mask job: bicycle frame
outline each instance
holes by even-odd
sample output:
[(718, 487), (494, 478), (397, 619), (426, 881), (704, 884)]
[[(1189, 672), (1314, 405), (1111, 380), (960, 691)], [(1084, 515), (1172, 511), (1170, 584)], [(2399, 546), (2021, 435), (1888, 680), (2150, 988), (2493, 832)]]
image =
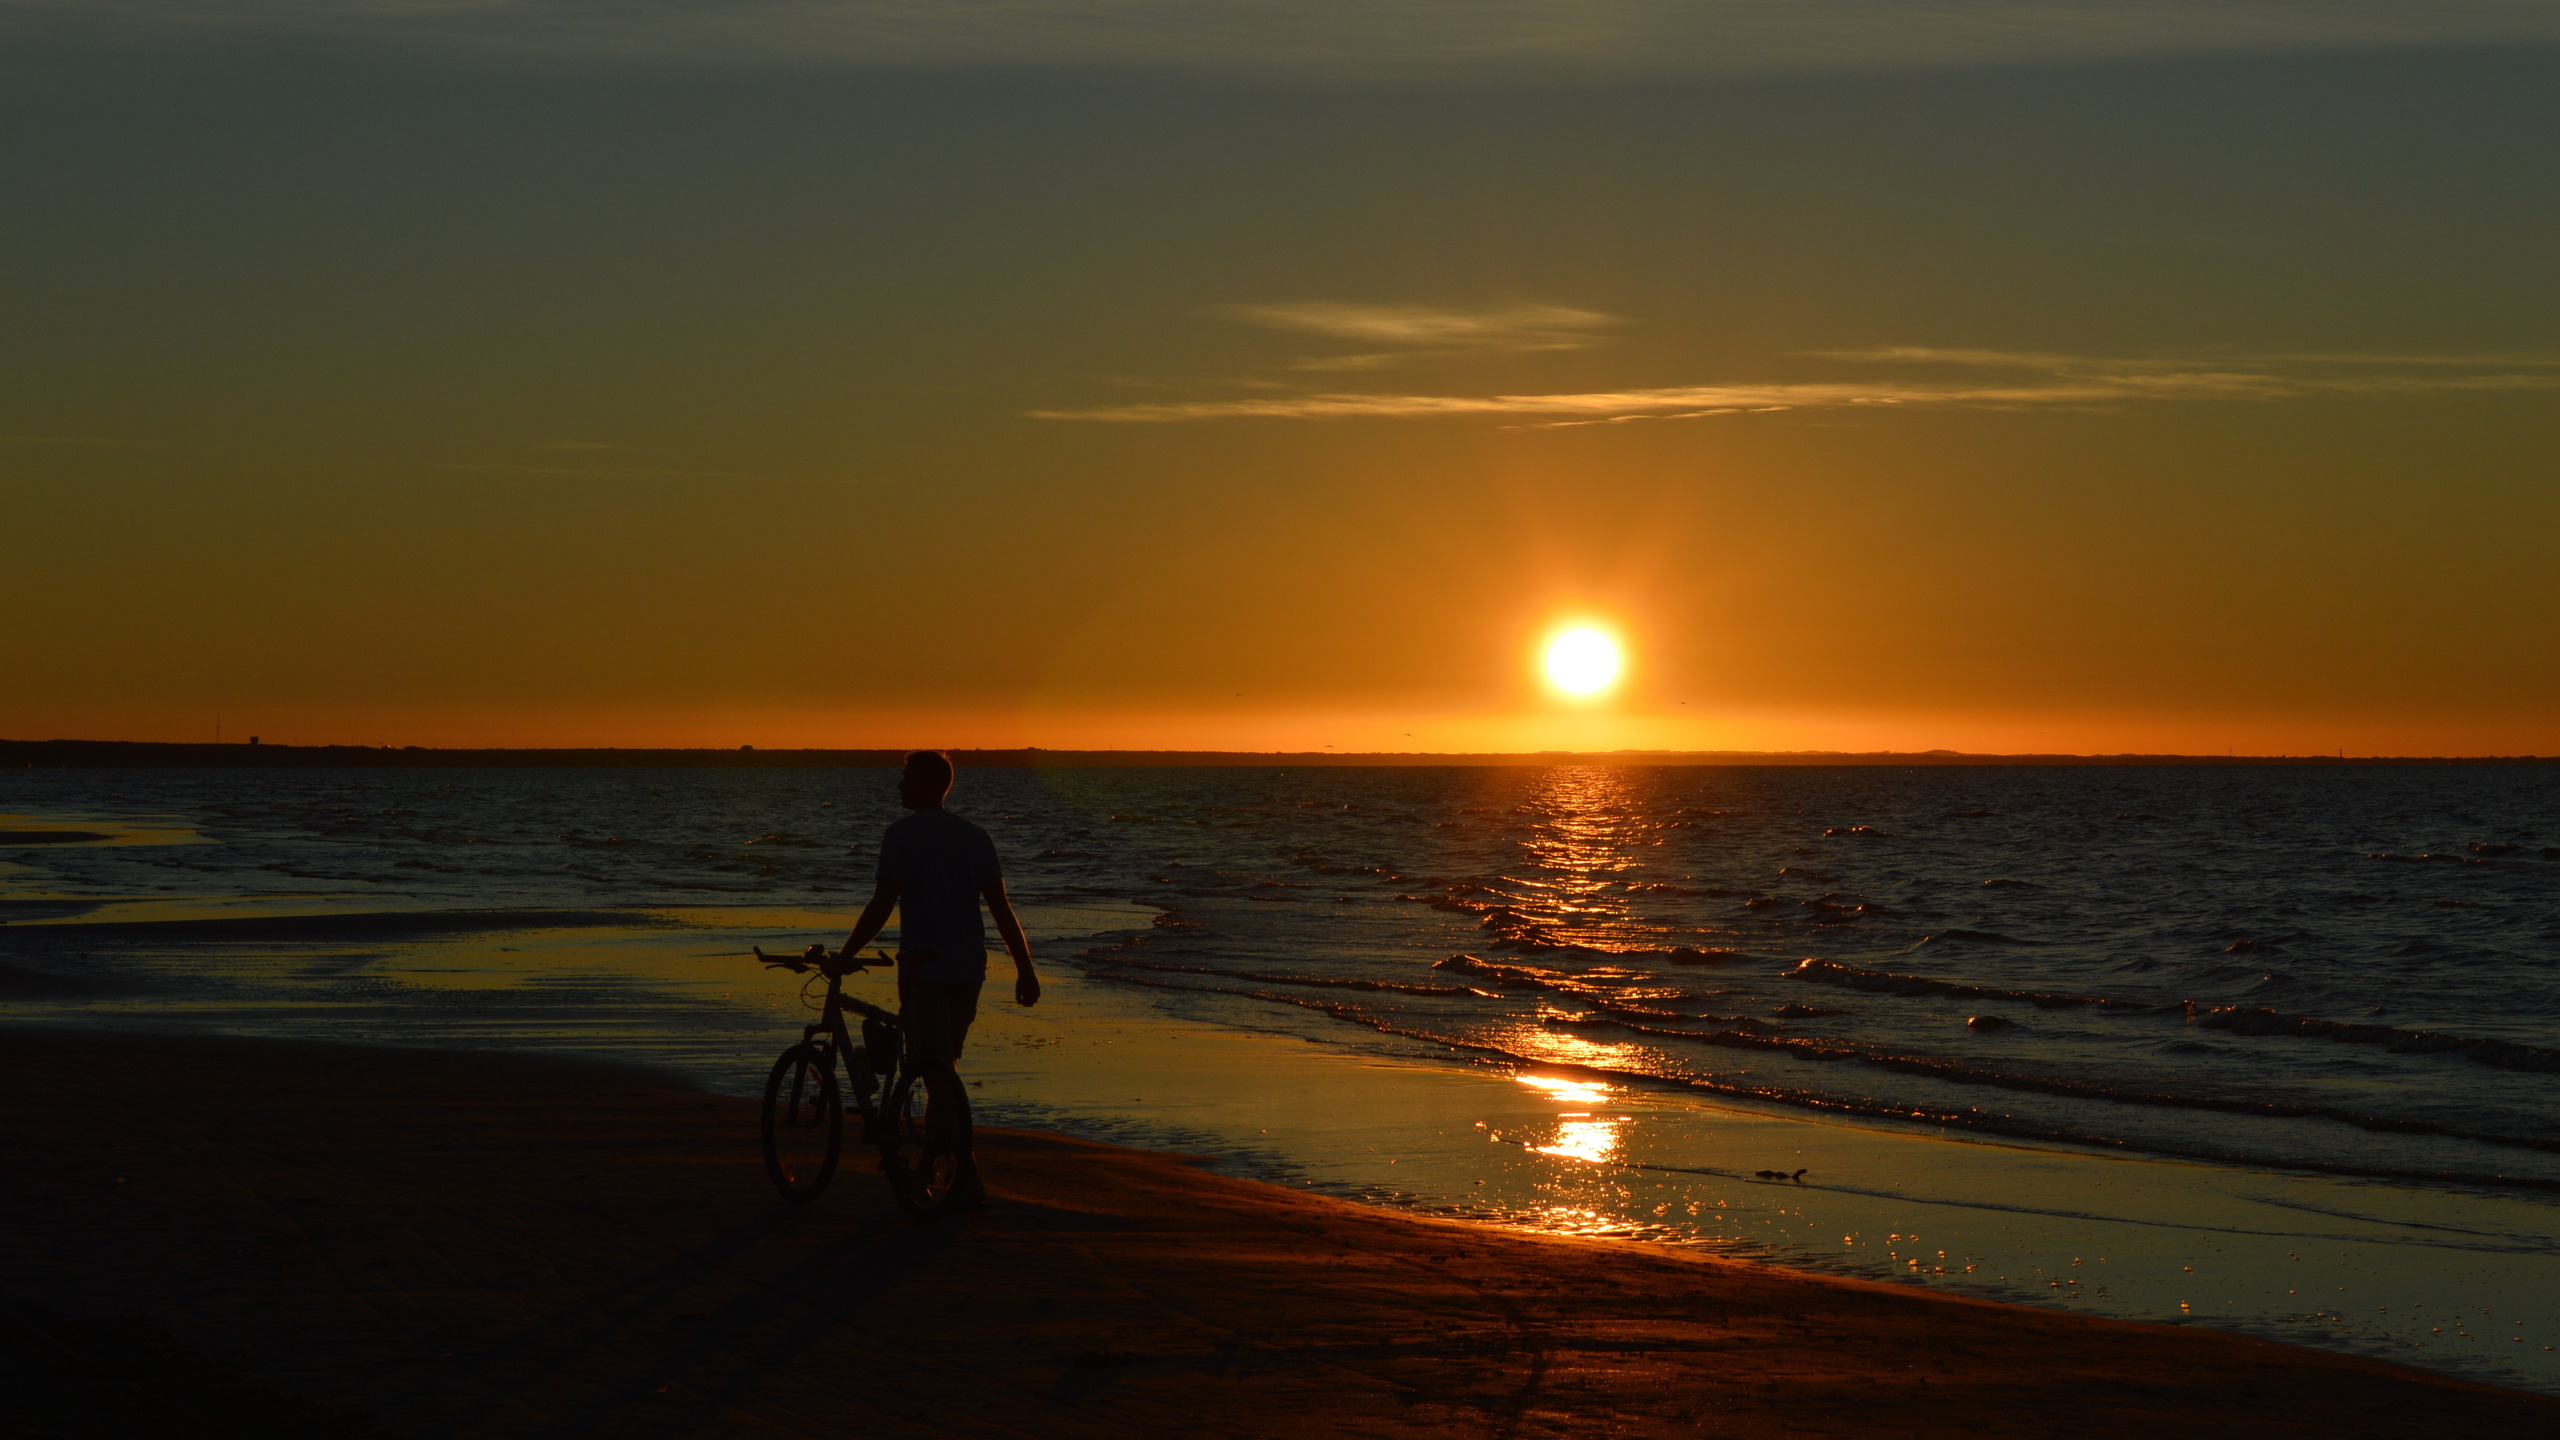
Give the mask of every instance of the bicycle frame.
[[(875, 1112), (874, 1095), (893, 1086), (906, 1059), (900, 1015), (842, 992), (843, 975), (870, 967), (859, 962), (834, 971), (807, 956), (782, 958), (768, 956), (758, 947), (751, 947), (758, 960), (768, 967), (806, 973), (814, 964), (828, 980), (821, 1017), (803, 1028), (802, 1042), (807, 1045), (827, 1036), (826, 1063), (830, 1072), (841, 1061), (865, 1124), (864, 1141), (870, 1142), (869, 1124)], [(888, 1072), (872, 1069), (866, 1047), (855, 1045), (843, 1017), (847, 1010), (886, 1027), (899, 1053)], [(853, 1073), (853, 1059), (860, 1054), (865, 1062), (859, 1074)], [(882, 953), (881, 963), (895, 963)]]

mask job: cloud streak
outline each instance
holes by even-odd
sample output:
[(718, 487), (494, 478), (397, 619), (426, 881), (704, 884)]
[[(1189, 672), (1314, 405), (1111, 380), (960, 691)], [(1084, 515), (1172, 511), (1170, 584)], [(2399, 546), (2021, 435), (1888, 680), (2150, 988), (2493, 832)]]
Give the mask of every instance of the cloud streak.
[(448, 464), (438, 468), (448, 473), (553, 478), (623, 480), (721, 480), (752, 481), (776, 478), (765, 474), (670, 469), (593, 468), (512, 464)]
[(1381, 78), (1500, 76), (1609, 78), (2403, 46), (2560, 41), (2560, 8), (2542, 0), (1902, 0), (1225, 0), (0, 0), (0, 26), (130, 35), (230, 33), (331, 37), (502, 58), (687, 65), (1140, 67)]
[(2426, 354), (2355, 352), (2235, 352), (2207, 357), (2087, 357), (2045, 352), (1899, 346), (1807, 352), (1807, 357), (1873, 364), (1916, 364), (2071, 373), (2124, 374), (2186, 370), (2208, 365), (2254, 369), (2287, 366), (2339, 369), (2376, 368), (2446, 369), (2451, 368), (2537, 370), (2560, 369), (2560, 356), (2519, 353)]
[(50, 446), (55, 447), (104, 447), (115, 448), (156, 447), (163, 442), (98, 437), (47, 435), (0, 434), (0, 445)]
[(1782, 411), (1869, 408), (2058, 409), (2169, 403), (2261, 403), (2319, 398), (2400, 397), (2512, 393), (2560, 393), (2560, 357), (2305, 355), (2197, 359), (2074, 357), (2042, 353), (1895, 347), (1823, 354), (1820, 359), (2021, 371), (2015, 379), (1822, 381), (1702, 385), (1546, 394), (1440, 395), (1331, 393), (1034, 411), (1035, 418), (1112, 423), (1171, 423), (1250, 418), (1300, 420), (1498, 417), (1546, 428)]
[(1424, 360), (1469, 355), (1517, 355), (1586, 349), (1601, 342), (1604, 331), (1621, 323), (1616, 317), (1599, 312), (1531, 302), (1471, 310), (1408, 304), (1368, 304), (1328, 301), (1213, 306), (1206, 314), (1262, 327), (1395, 347), (1390, 350), (1301, 360), (1291, 368), (1324, 371), (1367, 370)]

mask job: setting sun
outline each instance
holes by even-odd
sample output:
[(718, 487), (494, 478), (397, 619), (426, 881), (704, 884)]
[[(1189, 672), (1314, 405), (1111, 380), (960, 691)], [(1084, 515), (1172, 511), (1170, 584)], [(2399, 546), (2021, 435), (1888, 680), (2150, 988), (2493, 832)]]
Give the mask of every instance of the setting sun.
[(1606, 688), (1617, 678), (1622, 663), (1618, 646), (1609, 636), (1591, 628), (1575, 628), (1555, 637), (1545, 653), (1545, 669), (1550, 680), (1560, 689), (1573, 695), (1592, 695)]

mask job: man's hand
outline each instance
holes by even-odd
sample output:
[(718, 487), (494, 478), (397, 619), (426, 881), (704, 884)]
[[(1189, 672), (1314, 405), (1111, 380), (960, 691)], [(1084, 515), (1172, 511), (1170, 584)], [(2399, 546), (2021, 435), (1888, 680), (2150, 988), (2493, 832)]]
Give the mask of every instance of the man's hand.
[(1033, 968), (1028, 940), (1010, 903), (1001, 876), (991, 876), (982, 885), (981, 896), (1017, 969), (1015, 993), (1018, 1004), (1027, 1007), (1036, 1005), (1042, 988)]

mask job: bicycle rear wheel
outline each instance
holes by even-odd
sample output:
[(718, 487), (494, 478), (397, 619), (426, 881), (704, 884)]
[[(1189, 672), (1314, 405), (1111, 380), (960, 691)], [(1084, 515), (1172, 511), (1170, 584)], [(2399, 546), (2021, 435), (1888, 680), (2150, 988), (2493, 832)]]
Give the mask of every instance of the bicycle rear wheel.
[(843, 1113), (831, 1046), (804, 1042), (787, 1049), (774, 1065), (765, 1091), (762, 1130), (767, 1176), (785, 1200), (798, 1204), (813, 1199), (826, 1188), (837, 1166), (841, 1146)]
[(926, 1126), (927, 1089), (915, 1072), (902, 1070), (886, 1097), (876, 1123), (884, 1173), (900, 1208), (913, 1218), (928, 1218), (950, 1209), (960, 1175), (962, 1156), (932, 1140)]

